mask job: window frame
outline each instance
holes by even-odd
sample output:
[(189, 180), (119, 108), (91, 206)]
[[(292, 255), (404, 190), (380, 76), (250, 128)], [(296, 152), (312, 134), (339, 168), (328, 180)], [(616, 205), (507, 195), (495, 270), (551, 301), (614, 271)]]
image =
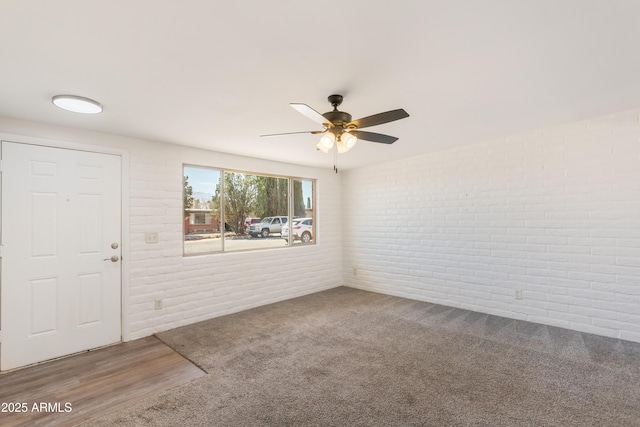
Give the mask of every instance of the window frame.
[[(263, 177), (267, 177), (287, 180), (287, 215), (281, 215), (287, 217), (287, 221), (281, 225), (290, 226), (286, 248), (295, 247), (313, 246), (317, 245), (317, 231), (316, 220), (317, 212), (316, 208), (317, 194), (317, 179), (287, 175), (280, 175), (265, 173), (260, 173), (242, 170), (200, 165), (191, 163), (182, 163), (182, 175), (184, 180), (185, 172), (185, 168), (201, 169), (219, 172), (220, 176), (219, 218), (220, 238), (221, 242), (219, 250), (206, 251), (193, 253), (185, 253), (186, 232), (183, 217), (182, 244), (182, 252), (183, 257), (188, 257), (217, 254), (278, 249), (282, 249), (284, 247), (270, 247), (262, 248), (258, 247), (252, 248), (233, 250), (225, 250), (226, 233), (225, 190), (225, 173), (233, 173)], [(294, 235), (291, 225), (294, 219), (293, 213), (295, 209), (294, 192), (294, 181), (307, 181), (311, 182), (311, 211), (312, 229), (313, 241), (307, 244), (294, 244)], [(181, 194), (184, 200), (184, 187)]]

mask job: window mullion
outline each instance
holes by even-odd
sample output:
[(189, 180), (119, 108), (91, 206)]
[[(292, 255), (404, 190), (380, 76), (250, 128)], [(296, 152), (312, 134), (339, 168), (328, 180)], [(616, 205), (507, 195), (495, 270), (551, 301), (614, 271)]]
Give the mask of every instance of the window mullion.
[(294, 231), (293, 226), (293, 216), (292, 214), (294, 205), (293, 200), (293, 178), (289, 177), (288, 180), (288, 226), (289, 230), (288, 237), (288, 247), (292, 247), (294, 242), (293, 235)]
[(225, 233), (226, 231), (225, 222), (226, 221), (225, 216), (225, 170), (221, 170), (220, 195), (220, 204), (219, 208), (220, 216), (220, 222), (219, 226), (221, 234), (221, 251), (224, 252), (225, 250)]

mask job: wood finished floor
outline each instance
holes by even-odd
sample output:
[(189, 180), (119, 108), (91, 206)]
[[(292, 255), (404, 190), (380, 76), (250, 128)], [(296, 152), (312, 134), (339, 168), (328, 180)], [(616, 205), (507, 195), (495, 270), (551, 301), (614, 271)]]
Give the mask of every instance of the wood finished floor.
[[(108, 413), (142, 398), (158, 393), (202, 376), (204, 372), (153, 336), (85, 353), (0, 375), (0, 427), (17, 426), (72, 426), (98, 415)], [(56, 410), (55, 404), (59, 403), (60, 411), (65, 411), (65, 404), (70, 403), (71, 412), (34, 412), (34, 404), (51, 404), (48, 409)], [(12, 409), (11, 404), (27, 403), (27, 413), (10, 413), (1, 411)]]

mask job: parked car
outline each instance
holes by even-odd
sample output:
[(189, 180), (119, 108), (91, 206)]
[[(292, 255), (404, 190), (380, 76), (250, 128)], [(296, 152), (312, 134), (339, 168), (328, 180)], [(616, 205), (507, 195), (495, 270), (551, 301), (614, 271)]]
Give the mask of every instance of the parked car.
[(245, 227), (244, 225), (245, 231), (253, 224), (259, 223), (262, 220), (259, 218), (247, 218), (245, 221)]
[[(301, 240), (302, 243), (310, 243), (313, 239), (313, 222), (312, 218), (300, 218), (292, 221), (293, 232), (292, 232), (294, 240)], [(282, 227), (281, 235), (283, 239), (288, 240), (289, 232), (289, 225), (287, 224)]]
[(281, 233), (282, 229), (282, 225), (286, 224), (288, 220), (288, 216), (274, 216), (263, 218), (260, 222), (255, 224), (250, 224), (248, 232), (252, 237), (256, 237), (259, 235), (264, 238), (268, 237), (270, 234), (277, 233)]

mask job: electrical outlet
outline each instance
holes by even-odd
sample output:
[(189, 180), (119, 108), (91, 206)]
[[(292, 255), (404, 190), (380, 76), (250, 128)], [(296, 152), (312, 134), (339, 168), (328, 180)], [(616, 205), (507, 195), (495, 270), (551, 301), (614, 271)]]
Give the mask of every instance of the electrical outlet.
[(523, 294), (522, 290), (515, 290), (515, 298), (518, 300), (522, 300), (523, 298)]
[(159, 238), (157, 232), (149, 232), (145, 233), (145, 242), (149, 244), (150, 243), (158, 243)]
[(155, 310), (158, 310), (162, 309), (163, 303), (162, 305), (162, 300), (155, 300)]

